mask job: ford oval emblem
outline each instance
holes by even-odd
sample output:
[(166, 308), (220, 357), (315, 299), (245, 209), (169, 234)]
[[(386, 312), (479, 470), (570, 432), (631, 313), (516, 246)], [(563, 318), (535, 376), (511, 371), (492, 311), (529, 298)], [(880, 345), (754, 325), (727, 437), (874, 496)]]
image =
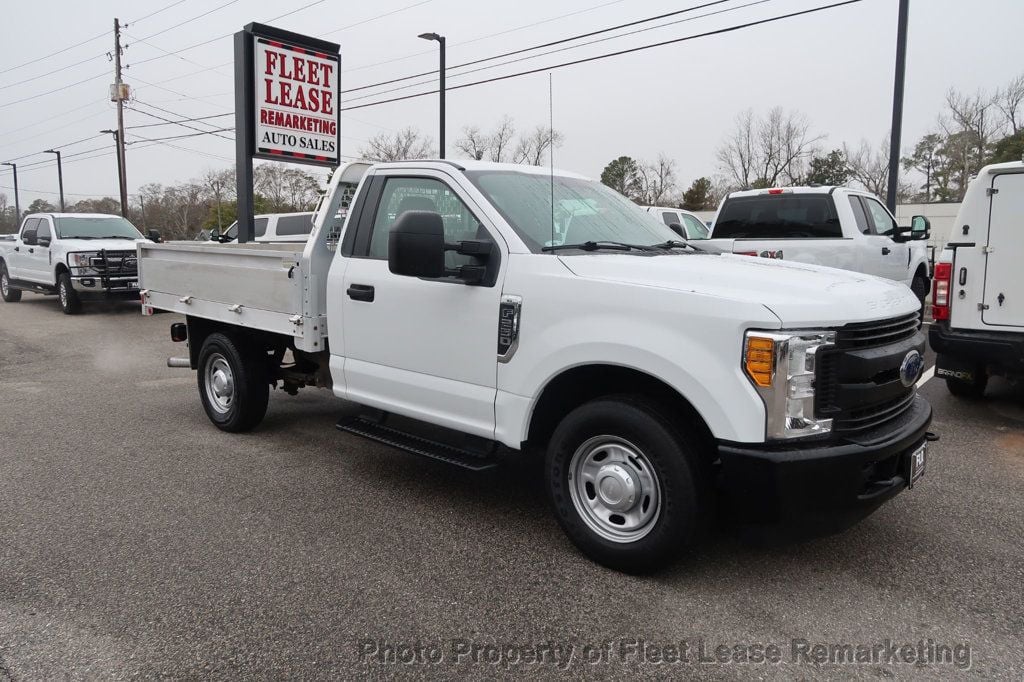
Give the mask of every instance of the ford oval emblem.
[(924, 364), (924, 360), (920, 353), (916, 350), (911, 350), (904, 358), (901, 364), (899, 372), (901, 383), (908, 388), (914, 385), (919, 378), (922, 372)]

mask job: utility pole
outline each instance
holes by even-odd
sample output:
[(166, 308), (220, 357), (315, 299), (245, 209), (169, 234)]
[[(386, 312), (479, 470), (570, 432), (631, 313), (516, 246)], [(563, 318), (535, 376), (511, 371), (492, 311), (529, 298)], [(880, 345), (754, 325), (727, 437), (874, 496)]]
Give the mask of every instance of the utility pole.
[(446, 87), (445, 83), (446, 75), (446, 37), (432, 32), (418, 35), (418, 37), (425, 40), (438, 42), (439, 46), (439, 79), (440, 111), (439, 119), (440, 123), (439, 146), (439, 159), (445, 159), (445, 132), (446, 128), (445, 115), (445, 103)]
[(128, 88), (123, 82), (121, 58), (122, 50), (120, 36), (121, 26), (119, 20), (114, 18), (114, 43), (113, 59), (115, 66), (115, 81), (111, 94), (111, 99), (117, 103), (117, 130), (115, 134), (115, 138), (117, 145), (117, 151), (121, 212), (123, 217), (128, 218), (128, 201), (126, 168), (123, 104), (127, 98)]
[(906, 52), (908, 21), (909, 0), (899, 0), (895, 69), (889, 164), (886, 203), (890, 211), (895, 215), (896, 209), (901, 151), (901, 139), (903, 111), (904, 87), (906, 64)]
[(3, 165), (12, 167), (13, 173), (13, 178), (15, 201), (15, 207), (16, 211), (15, 220), (15, 231), (20, 226), (21, 220), (19, 194), (17, 172), (17, 164), (12, 162), (3, 162)]

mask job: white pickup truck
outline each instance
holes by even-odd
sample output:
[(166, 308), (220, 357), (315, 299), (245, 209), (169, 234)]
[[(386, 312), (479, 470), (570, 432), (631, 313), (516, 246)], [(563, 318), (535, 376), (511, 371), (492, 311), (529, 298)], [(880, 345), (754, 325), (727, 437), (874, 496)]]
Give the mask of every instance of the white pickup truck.
[(1024, 257), (1024, 162), (1012, 162), (987, 166), (971, 181), (944, 249), (936, 262), (933, 298), (933, 315), (935, 322), (929, 329), (929, 342), (937, 354), (936, 377), (943, 378), (953, 395), (978, 398), (983, 395), (990, 375), (1003, 375), (1016, 381), (1024, 377), (1024, 272), (1020, 265)]
[(595, 180), (540, 168), (477, 162), (411, 161), (377, 164), (351, 163), (335, 171), (307, 244), (139, 244), (143, 313), (161, 309), (187, 316), (171, 327), (171, 339), (188, 342), (189, 358), (169, 358), (169, 364), (197, 369), (199, 396), (211, 422), (227, 432), (253, 429), (265, 415), (271, 383), (292, 394), (303, 386), (319, 386), (364, 407), (363, 415), (341, 421), (338, 428), (412, 452), (473, 469), (487, 469), (512, 452), (544, 452), (546, 483), (557, 519), (572, 541), (594, 560), (624, 570), (645, 570), (694, 545), (724, 496), (742, 520), (823, 531), (850, 525), (910, 485), (924, 472), (931, 408), (916, 392), (925, 340), (917, 325), (918, 301), (903, 284), (814, 266), (699, 252), (683, 242), (661, 221)]
[(726, 197), (720, 207), (708, 241), (701, 242), (701, 248), (724, 252), (822, 265), (874, 275), (901, 282), (912, 289), (923, 307), (930, 286), (927, 241), (931, 231), (928, 218), (915, 216), (910, 227), (899, 227), (893, 216), (877, 197), (869, 193), (844, 187), (822, 186), (777, 188), (733, 192)]
[(120, 216), (100, 214), (47, 213), (26, 215), (16, 238), (12, 241), (0, 241), (0, 293), (5, 302), (18, 302), (26, 291), (58, 296), (63, 312), (73, 314), (80, 312), (83, 298), (138, 298), (138, 285), (136, 243), (148, 241), (128, 220)]

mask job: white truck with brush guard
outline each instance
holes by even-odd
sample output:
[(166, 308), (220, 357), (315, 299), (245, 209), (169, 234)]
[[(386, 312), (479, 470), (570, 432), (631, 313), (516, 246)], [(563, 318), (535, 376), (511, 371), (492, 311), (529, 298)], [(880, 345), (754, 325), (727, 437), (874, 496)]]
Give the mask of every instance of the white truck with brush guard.
[(628, 571), (650, 569), (695, 544), (717, 509), (732, 509), (743, 522), (830, 531), (852, 524), (918, 480), (925, 468), (931, 408), (916, 392), (925, 340), (918, 328), (919, 301), (903, 284), (834, 269), (704, 252), (680, 240), (663, 222), (596, 181), (549, 169), (477, 162), (409, 161), (376, 164), (350, 163), (335, 171), (307, 244), (140, 244), (139, 252), (143, 313), (161, 309), (187, 316), (170, 329), (173, 340), (188, 341), (188, 355), (168, 362), (197, 370), (199, 397), (212, 423), (226, 431), (250, 431), (264, 417), (272, 384), (290, 394), (305, 386), (323, 387), (363, 408), (362, 414), (339, 421), (339, 428), (404, 450), (472, 469), (487, 469), (514, 453), (543, 453), (548, 493), (560, 526), (585, 554), (606, 565)]

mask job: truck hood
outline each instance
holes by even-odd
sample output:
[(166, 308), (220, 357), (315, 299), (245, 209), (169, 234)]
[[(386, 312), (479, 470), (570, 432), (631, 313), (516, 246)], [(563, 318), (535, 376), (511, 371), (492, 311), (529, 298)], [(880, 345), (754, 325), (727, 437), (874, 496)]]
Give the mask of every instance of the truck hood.
[(908, 287), (900, 283), (868, 275), (826, 267), (743, 256), (702, 254), (682, 254), (651, 256), (631, 255), (618, 253), (561, 256), (561, 260), (570, 271), (581, 277), (685, 292), (731, 300), (760, 302), (780, 319), (784, 326), (801, 327), (817, 326), (834, 327), (851, 322), (873, 321), (908, 314), (919, 309), (920, 303)]
[(149, 243), (150, 240), (144, 239), (131, 240), (125, 239), (61, 239), (60, 243), (64, 251), (68, 253), (87, 251), (98, 251), (102, 250), (115, 251), (135, 251), (138, 243)]

